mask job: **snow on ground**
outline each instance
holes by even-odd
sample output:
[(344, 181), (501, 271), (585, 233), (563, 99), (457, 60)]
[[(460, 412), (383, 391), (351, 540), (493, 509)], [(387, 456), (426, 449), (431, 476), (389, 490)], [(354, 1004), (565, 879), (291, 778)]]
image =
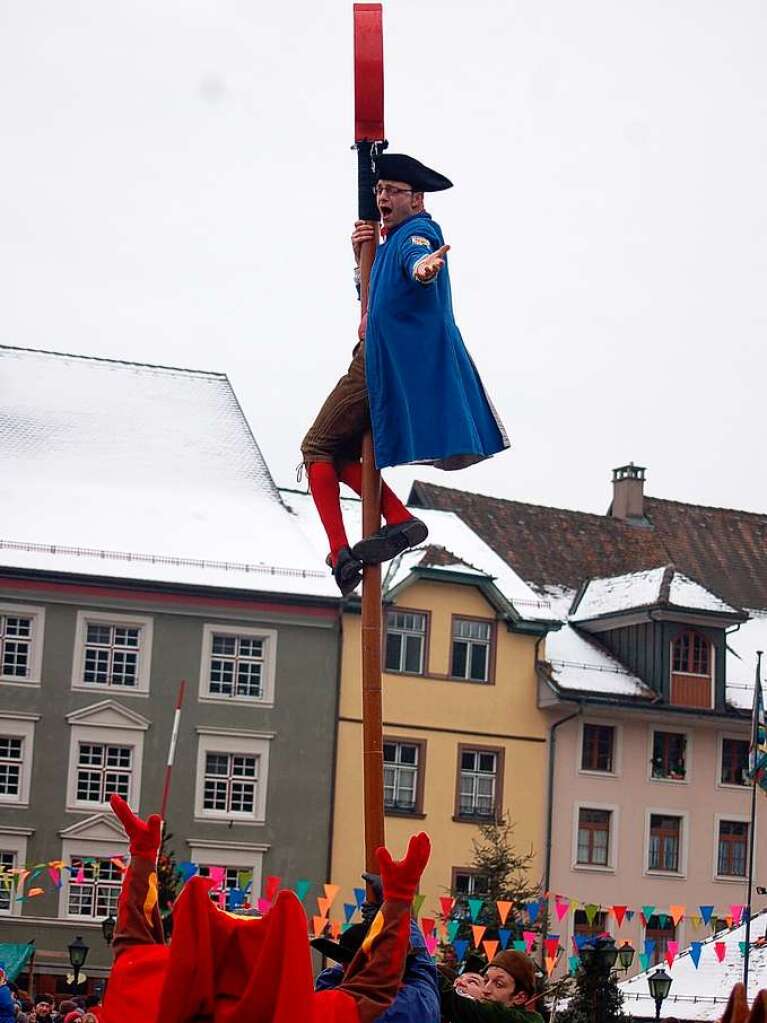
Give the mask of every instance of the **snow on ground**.
[[(745, 924), (731, 930), (719, 932), (707, 939), (702, 945), (698, 968), (694, 964), (689, 948), (676, 957), (671, 967), (662, 966), (673, 979), (670, 992), (662, 1007), (662, 1017), (674, 1017), (680, 1020), (719, 1020), (723, 1012), (730, 992), (735, 983), (742, 981), (743, 957), (738, 944), (745, 940)], [(751, 925), (748, 993), (750, 1002), (761, 989), (767, 987), (767, 943), (754, 945), (757, 941), (764, 941), (767, 924), (767, 911), (755, 915)], [(618, 985), (625, 996), (624, 1011), (632, 1017), (655, 1018), (655, 1004), (649, 994), (648, 979), (655, 967)], [(720, 963), (713, 947), (718, 941), (725, 944), (724, 961)]]

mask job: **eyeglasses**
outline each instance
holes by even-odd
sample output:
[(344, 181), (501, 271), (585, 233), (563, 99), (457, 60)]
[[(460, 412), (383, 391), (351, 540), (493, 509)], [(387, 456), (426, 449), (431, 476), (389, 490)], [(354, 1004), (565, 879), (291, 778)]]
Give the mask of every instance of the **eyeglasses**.
[(402, 188), (385, 184), (379, 184), (375, 186), (374, 192), (377, 196), (381, 196), (387, 194), (391, 196), (395, 196), (399, 194), (410, 192), (412, 193), (415, 190), (411, 188)]

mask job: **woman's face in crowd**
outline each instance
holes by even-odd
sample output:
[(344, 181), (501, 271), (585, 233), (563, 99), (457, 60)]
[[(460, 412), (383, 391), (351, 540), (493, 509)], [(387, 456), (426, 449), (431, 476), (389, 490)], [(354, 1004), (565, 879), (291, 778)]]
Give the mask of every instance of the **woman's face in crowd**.
[(458, 977), (454, 983), (455, 990), (461, 994), (474, 999), (478, 999), (482, 997), (482, 993), (485, 981), (483, 976), (477, 973), (467, 972)]

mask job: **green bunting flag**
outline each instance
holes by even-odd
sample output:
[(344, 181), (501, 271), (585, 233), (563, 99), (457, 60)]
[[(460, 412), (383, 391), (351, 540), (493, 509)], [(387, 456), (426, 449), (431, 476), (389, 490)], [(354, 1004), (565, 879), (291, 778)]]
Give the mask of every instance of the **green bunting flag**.
[(299, 901), (303, 902), (312, 884), (311, 880), (302, 879), (297, 881), (296, 881), (294, 889)]
[(583, 906), (589, 926), (593, 925), (596, 915), (599, 910), (599, 905), (590, 903)]
[(475, 898), (469, 898), (468, 901), (472, 923), (476, 920), (483, 904), (484, 900)]
[(412, 909), (413, 915), (416, 919), (419, 914), (425, 900), (426, 894), (420, 893), (415, 895), (413, 899), (413, 904)]

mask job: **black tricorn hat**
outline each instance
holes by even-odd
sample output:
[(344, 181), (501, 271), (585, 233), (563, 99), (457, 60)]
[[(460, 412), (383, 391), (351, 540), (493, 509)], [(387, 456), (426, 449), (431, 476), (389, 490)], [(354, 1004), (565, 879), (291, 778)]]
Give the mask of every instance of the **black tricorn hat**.
[(384, 153), (376, 159), (377, 178), (381, 179), (405, 182), (412, 186), (415, 191), (426, 192), (434, 192), (448, 189), (453, 187), (452, 182), (445, 176), (431, 169), (412, 157), (402, 154)]
[(344, 931), (337, 942), (325, 937), (315, 938), (310, 941), (311, 946), (324, 956), (344, 965), (348, 965), (352, 960), (362, 944), (368, 931), (368, 926), (362, 922), (351, 926)]

